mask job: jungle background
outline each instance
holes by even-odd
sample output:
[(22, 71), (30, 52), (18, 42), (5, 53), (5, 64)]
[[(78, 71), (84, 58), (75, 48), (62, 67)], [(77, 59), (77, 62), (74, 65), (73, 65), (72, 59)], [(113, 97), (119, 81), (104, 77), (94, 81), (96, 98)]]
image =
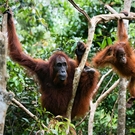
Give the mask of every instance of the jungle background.
[[(59, 50), (63, 51), (67, 54), (72, 58), (75, 58), (75, 49), (77, 41), (86, 41), (88, 34), (87, 28), (88, 29), (87, 21), (84, 16), (77, 11), (67, 0), (9, 0), (9, 5), (13, 12), (15, 20), (16, 29), (20, 40), (26, 53), (30, 55), (35, 58), (41, 58), (45, 60), (49, 58), (49, 57), (54, 51)], [(8, 75), (7, 90), (15, 92), (15, 98), (46, 124), (48, 124), (49, 120), (48, 116), (50, 112), (43, 111), (41, 107), (40, 100), (40, 94), (38, 91), (38, 85), (34, 82), (33, 78), (28, 76), (24, 69), (14, 62), (8, 57), (7, 67)], [(111, 134), (116, 134), (117, 124), (117, 108), (118, 88), (116, 88), (100, 105), (97, 110), (95, 115), (94, 124), (94, 131), (93, 135), (108, 135), (111, 130)], [(12, 104), (8, 109), (5, 124), (5, 128), (4, 135), (33, 135), (36, 131), (40, 129), (40, 125), (28, 115), (21, 109), (14, 104)], [(112, 44), (116, 39), (117, 21), (114, 20), (107, 23), (98, 24), (95, 31), (94, 38), (91, 50), (88, 60), (91, 62), (91, 58), (95, 55), (96, 52), (108, 45)], [(109, 14), (108, 10), (104, 8), (104, 4), (108, 4), (112, 7), (119, 13), (123, 8), (123, 1), (119, 0), (74, 0), (81, 8), (87, 12), (90, 17), (97, 15), (104, 14)], [(135, 134), (135, 104), (133, 104), (132, 108), (126, 110), (126, 135)], [(111, 72), (104, 80), (96, 95), (95, 99), (104, 91), (108, 89), (118, 78), (118, 76), (115, 72)], [(132, 46), (135, 47), (135, 25), (134, 21), (130, 21), (129, 28), (129, 36)], [(88, 135), (88, 118), (75, 128), (78, 132), (81, 129), (84, 135)], [(107, 72), (110, 68), (99, 69), (101, 76)], [(131, 11), (135, 13), (135, 0), (132, 3)], [(5, 1), (0, 1), (0, 10), (3, 10), (3, 6)], [(73, 123), (75, 125), (81, 120), (75, 120)], [(127, 100), (130, 94), (127, 91)], [(54, 134), (58, 134), (54, 130)]]

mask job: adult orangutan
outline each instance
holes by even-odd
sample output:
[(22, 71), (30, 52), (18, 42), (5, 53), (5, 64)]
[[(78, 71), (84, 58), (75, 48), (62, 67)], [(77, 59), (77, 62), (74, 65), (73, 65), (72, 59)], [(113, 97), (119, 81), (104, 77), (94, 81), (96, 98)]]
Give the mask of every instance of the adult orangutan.
[[(22, 66), (24, 67), (32, 73), (35, 74), (38, 80), (40, 86), (41, 98), (42, 107), (49, 111), (55, 115), (60, 115), (64, 116), (66, 115), (67, 107), (72, 95), (72, 88), (75, 69), (78, 65), (80, 63), (81, 59), (86, 47), (84, 43), (78, 42), (77, 48), (76, 50), (77, 60), (74, 60), (70, 58), (64, 53), (60, 51), (56, 52), (50, 57), (48, 61), (44, 61), (40, 59), (34, 59), (29, 56), (23, 52), (21, 45), (17, 36), (11, 12), (7, 10), (8, 18), (7, 22), (8, 30), (8, 44), (9, 54), (12, 59), (13, 60), (18, 63)], [(95, 69), (91, 68), (86, 65), (83, 70), (79, 84), (75, 98), (72, 111), (72, 120), (75, 116), (78, 117), (83, 116), (89, 109), (89, 102), (90, 100), (93, 96), (93, 92), (96, 87), (98, 80), (98, 73)]]

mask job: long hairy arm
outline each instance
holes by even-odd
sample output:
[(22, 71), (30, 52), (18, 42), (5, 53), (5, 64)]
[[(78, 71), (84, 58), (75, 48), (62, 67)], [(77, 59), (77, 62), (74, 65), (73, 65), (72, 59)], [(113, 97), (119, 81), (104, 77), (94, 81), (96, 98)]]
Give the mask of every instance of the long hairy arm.
[(128, 37), (126, 29), (124, 23), (122, 19), (119, 19), (118, 22), (118, 32), (117, 30), (118, 41), (128, 41)]
[(17, 36), (15, 27), (11, 11), (7, 11), (8, 15), (7, 23), (8, 37), (8, 44), (9, 54), (12, 59), (16, 62), (22, 66), (23, 66), (32, 71), (34, 71), (38, 62), (38, 61), (32, 58), (23, 52), (23, 50), (20, 42)]

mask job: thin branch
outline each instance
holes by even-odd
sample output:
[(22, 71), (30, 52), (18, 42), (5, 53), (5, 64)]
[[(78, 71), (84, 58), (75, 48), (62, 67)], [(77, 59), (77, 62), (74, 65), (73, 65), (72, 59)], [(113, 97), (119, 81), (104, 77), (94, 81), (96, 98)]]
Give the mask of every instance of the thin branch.
[(92, 101), (90, 102), (91, 110), (91, 111), (88, 124), (88, 135), (92, 135), (93, 134), (93, 130), (94, 116), (96, 110), (99, 104), (110, 94), (119, 83), (120, 79), (118, 79), (106, 92), (99, 97), (95, 103), (92, 103)]
[(96, 102), (98, 107), (99, 103), (101, 103), (112, 91), (112, 89), (113, 91), (115, 87), (116, 88), (120, 81), (120, 79), (118, 79), (107, 91), (98, 98)]
[(116, 11), (111, 7), (110, 7), (107, 3), (104, 7), (108, 9), (111, 13), (115, 14), (119, 13)]
[(6, 2), (6, 8), (8, 8), (8, 0)]
[(106, 74), (102, 75), (102, 76), (99, 82), (98, 83), (96, 90), (97, 89), (98, 89), (105, 78), (107, 76), (114, 70), (110, 69)]
[(87, 117), (89, 114), (90, 112), (91, 111), (87, 112), (85, 116), (81, 119), (82, 120), (78, 122), (75, 126), (76, 127), (80, 125)]
[[(39, 121), (38, 117), (33, 114), (26, 108), (18, 101), (14, 98), (11, 100), (19, 107), (23, 110), (31, 117), (36, 121), (39, 122)], [(43, 123), (41, 123), (42, 127), (48, 129)]]
[(107, 76), (114, 70), (110, 69), (104, 76), (103, 74), (99, 81), (96, 88), (95, 89), (93, 93), (93, 95), (95, 95), (100, 86), (105, 78)]
[(18, 101), (14, 98), (11, 100), (19, 107), (23, 110), (31, 117), (35, 120), (39, 119), (26, 108)]
[(73, 0), (68, 0), (77, 10), (85, 16), (89, 24), (90, 24), (91, 20), (88, 14), (78, 6), (76, 4)]
[(108, 82), (104, 88), (102, 92), (102, 94), (103, 94), (108, 86), (112, 80), (114, 76), (115, 73), (113, 73), (113, 74), (110, 78)]

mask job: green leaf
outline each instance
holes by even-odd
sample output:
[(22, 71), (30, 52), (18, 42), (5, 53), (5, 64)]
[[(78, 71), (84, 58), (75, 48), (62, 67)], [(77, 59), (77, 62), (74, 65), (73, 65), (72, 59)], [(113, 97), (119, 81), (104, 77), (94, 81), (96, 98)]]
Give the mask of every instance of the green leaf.
[(101, 49), (105, 48), (106, 44), (107, 46), (106, 38), (107, 37), (105, 37), (102, 42), (101, 47), (100, 45)]
[(36, 14), (39, 18), (40, 16), (40, 14), (38, 9), (36, 8), (35, 7)]
[(43, 18), (39, 18), (38, 20), (46, 27), (47, 27), (47, 24)]
[(111, 45), (112, 43), (112, 39), (109, 37), (107, 37), (107, 41), (108, 45)]
[(5, 10), (5, 8), (4, 7), (0, 7), (0, 12), (2, 12), (2, 14)]
[(135, 133), (135, 128), (131, 129), (130, 130), (131, 133)]

